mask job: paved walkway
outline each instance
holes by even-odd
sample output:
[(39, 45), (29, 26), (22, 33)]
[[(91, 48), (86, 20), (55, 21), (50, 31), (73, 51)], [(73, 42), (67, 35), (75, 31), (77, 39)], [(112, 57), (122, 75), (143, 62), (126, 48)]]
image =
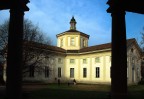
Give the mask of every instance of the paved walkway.
[(46, 88), (47, 84), (24, 84), (23, 87), (23, 91), (30, 91), (37, 90), (42, 88)]

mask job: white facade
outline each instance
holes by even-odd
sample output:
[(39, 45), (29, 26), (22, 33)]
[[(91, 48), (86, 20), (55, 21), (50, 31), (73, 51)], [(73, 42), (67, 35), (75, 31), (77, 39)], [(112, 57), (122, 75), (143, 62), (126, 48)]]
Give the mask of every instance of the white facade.
[[(111, 82), (111, 43), (104, 44), (92, 46), (88, 46), (88, 43), (89, 35), (86, 34), (76, 30), (76, 23), (74, 18), (73, 17), (70, 23), (71, 25), (70, 30), (64, 32), (57, 35), (57, 47), (53, 46), (50, 46), (44, 49), (46, 53), (47, 52), (53, 53), (51, 55), (43, 53), (42, 61), (43, 61), (41, 65), (42, 69), (38, 71), (33, 71), (32, 75), (30, 75), (30, 71), (23, 79), (25, 80), (32, 81), (42, 81), (52, 83), (56, 83), (59, 78), (61, 82), (62, 82), (66, 83), (71, 82), (75, 79), (78, 83), (91, 83), (95, 84), (97, 83), (110, 84)], [(127, 41), (127, 79), (129, 84), (138, 83), (141, 79), (141, 52), (139, 47), (135, 39), (130, 39), (128, 40)], [(39, 49), (43, 51), (43, 48)], [(49, 58), (44, 57), (49, 56)]]
[[(58, 54), (52, 55), (51, 60), (51, 65), (50, 64), (46, 59), (45, 62), (46, 63), (52, 67), (50, 67), (49, 73), (49, 77), (46, 77), (45, 75), (45, 71), (41, 72), (42, 73), (35, 72), (34, 77), (26, 77), (25, 80), (27, 80), (36, 81), (34, 80), (42, 81), (50, 83), (56, 83), (59, 78), (61, 82), (66, 83), (71, 82), (75, 79), (78, 83), (85, 83), (98, 84), (96, 83), (110, 84), (111, 82), (111, 48), (107, 48), (107, 49), (91, 51), (87, 52), (65, 52), (65, 54)], [(130, 40), (128, 40), (128, 42), (132, 41), (131, 45), (127, 48), (127, 73), (128, 83), (131, 84), (138, 83), (141, 79), (141, 59), (139, 50), (135, 40), (133, 39), (132, 39)]]

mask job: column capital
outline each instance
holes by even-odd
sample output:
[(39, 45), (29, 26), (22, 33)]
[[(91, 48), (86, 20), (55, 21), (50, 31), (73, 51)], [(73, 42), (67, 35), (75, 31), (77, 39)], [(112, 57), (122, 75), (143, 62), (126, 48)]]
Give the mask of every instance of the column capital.
[(10, 9), (15, 9), (16, 11), (16, 9), (20, 11), (20, 10), (25, 11), (29, 11), (29, 8), (27, 7), (27, 3), (29, 3), (29, 0), (13, 0), (15, 1), (10, 1)]
[(109, 7), (107, 10), (108, 13), (116, 13), (114, 14), (120, 13), (118, 14), (122, 13), (120, 14), (125, 14), (125, 6), (123, 2), (124, 1), (118, 0), (108, 0), (107, 5), (108, 3)]
[(29, 11), (29, 8), (27, 7), (27, 3), (31, 2), (28, 0), (1, 0), (0, 3), (0, 10), (9, 9), (20, 9), (24, 11)]

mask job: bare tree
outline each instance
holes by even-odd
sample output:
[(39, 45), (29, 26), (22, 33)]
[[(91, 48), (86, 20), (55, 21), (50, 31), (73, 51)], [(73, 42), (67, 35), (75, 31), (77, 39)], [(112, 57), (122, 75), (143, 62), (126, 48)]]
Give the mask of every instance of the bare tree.
[(24, 40), (27, 41), (31, 41), (44, 44), (51, 45), (52, 42), (51, 42), (50, 38), (46, 37), (43, 33), (38, 26), (39, 25), (34, 25), (30, 20), (26, 19), (24, 21)]
[[(23, 46), (23, 76), (24, 76), (29, 72), (33, 71), (35, 72), (37, 70), (43, 69), (41, 65), (44, 65), (42, 64), (43, 56), (45, 52), (46, 51), (42, 50), (42, 46), (51, 45), (52, 42), (51, 42), (50, 38), (45, 36), (43, 32), (42, 32), (38, 26), (39, 25), (34, 25), (30, 20), (26, 19), (24, 21), (24, 36), (23, 41), (24, 39)], [(6, 55), (5, 55), (7, 50), (8, 38), (8, 30), (9, 22), (8, 20), (6, 21), (2, 24), (0, 26), (0, 56), (6, 59)]]
[(5, 21), (4, 23), (0, 25), (0, 56), (4, 58), (5, 58), (4, 50), (6, 49), (8, 41), (8, 21)]

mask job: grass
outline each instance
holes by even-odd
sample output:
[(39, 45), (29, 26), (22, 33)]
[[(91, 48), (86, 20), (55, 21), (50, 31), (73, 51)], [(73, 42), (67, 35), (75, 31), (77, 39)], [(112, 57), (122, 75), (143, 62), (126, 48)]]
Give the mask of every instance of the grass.
[[(31, 92), (28, 94), (26, 94), (25, 98), (28, 99), (109, 99), (110, 85), (88, 85), (84, 84), (72, 85), (69, 86), (65, 84), (63, 84), (59, 86), (56, 84), (48, 84), (50, 85), (46, 85), (42, 86), (40, 85), (38, 86), (36, 85), (38, 88), (35, 88), (35, 85), (31, 85), (27, 85), (26, 91)], [(128, 99), (144, 99), (144, 85), (130, 85), (132, 86), (128, 86)]]
[(128, 98), (131, 99), (144, 99), (144, 85), (132, 85), (134, 86), (129, 86), (128, 89)]
[[(110, 85), (85, 85), (79, 84), (81, 85), (73, 85), (69, 86), (65, 85), (60, 85), (60, 86), (53, 84), (49, 85), (46, 86), (46, 87), (39, 90), (33, 91), (32, 92), (30, 96), (33, 99), (109, 99)], [(144, 85), (132, 85), (134, 86), (129, 86), (128, 89), (128, 99), (144, 99)]]
[(108, 98), (109, 89), (110, 91), (110, 86), (106, 85), (73, 85), (69, 86), (65, 85), (60, 85), (60, 86), (52, 84), (53, 85), (48, 85), (48, 86), (42, 89), (36, 91), (32, 91), (31, 95), (29, 96), (33, 99), (106, 99), (107, 96)]

